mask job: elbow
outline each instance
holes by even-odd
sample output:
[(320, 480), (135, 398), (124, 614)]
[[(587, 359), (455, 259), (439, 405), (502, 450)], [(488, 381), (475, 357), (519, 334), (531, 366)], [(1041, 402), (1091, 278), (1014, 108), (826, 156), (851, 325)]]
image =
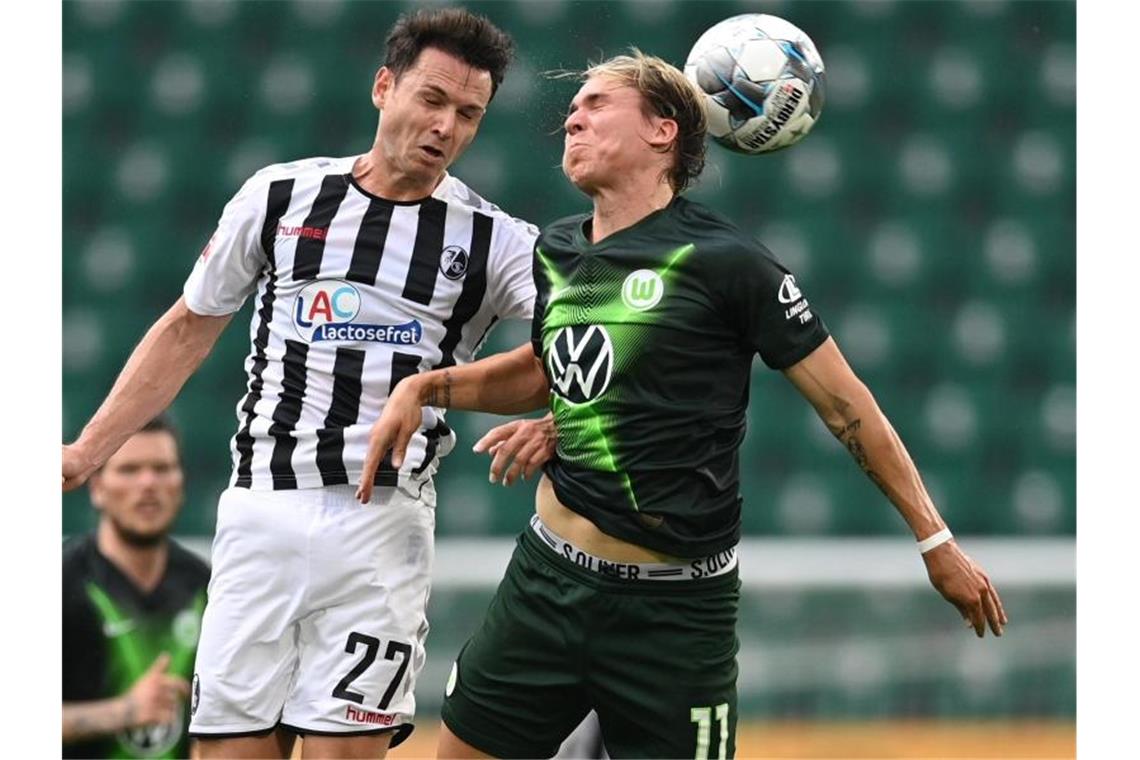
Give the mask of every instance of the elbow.
[(196, 364), (207, 356), (232, 315), (220, 316), (200, 315), (190, 310), (182, 298), (161, 318), (163, 338), (181, 347), (181, 353)]
[(859, 428), (867, 418), (878, 413), (877, 403), (867, 386), (860, 381), (856, 381), (847, 387), (842, 395), (832, 395), (829, 399), (829, 403), (817, 410), (824, 423), (836, 438), (843, 441), (849, 433)]

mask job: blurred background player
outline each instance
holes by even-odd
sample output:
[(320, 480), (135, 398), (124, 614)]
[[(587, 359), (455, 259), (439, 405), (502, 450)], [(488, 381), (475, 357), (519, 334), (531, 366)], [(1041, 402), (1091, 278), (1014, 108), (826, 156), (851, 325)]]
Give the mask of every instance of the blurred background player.
[(94, 534), (73, 537), (63, 546), (62, 601), (63, 756), (79, 758), (175, 758), (188, 756), (189, 679), (192, 672), (210, 568), (168, 536), (183, 503), (183, 479), (177, 435), (167, 420), (159, 416), (129, 438), (89, 480), (88, 491), (100, 518)]
[(238, 409), (239, 430), (232, 440), (233, 477), (219, 501), (210, 590), (194, 677), (191, 728), (203, 757), (286, 756), (300, 734), (305, 757), (381, 756), (412, 732), (415, 680), (423, 664), (433, 552), (435, 492), (432, 477), (456, 438), (441, 414), (426, 413), (409, 458), (377, 464), (377, 497), (362, 508), (352, 497), (361, 474), (368, 430), (395, 386), (420, 371), (467, 362), (494, 323), (530, 317), (534, 295), (530, 260), (536, 229), (505, 214), (446, 171), (471, 143), (513, 54), (513, 40), (484, 17), (457, 8), (406, 13), (392, 28), (370, 94), (379, 117), (370, 151), (341, 158), (310, 158), (267, 167), (250, 178), (230, 201), (177, 301), (140, 342), (104, 403), (63, 456), (64, 489), (78, 486), (144, 418), (166, 407), (214, 346), (226, 324), (255, 291), (258, 307), (252, 319), (247, 392)]

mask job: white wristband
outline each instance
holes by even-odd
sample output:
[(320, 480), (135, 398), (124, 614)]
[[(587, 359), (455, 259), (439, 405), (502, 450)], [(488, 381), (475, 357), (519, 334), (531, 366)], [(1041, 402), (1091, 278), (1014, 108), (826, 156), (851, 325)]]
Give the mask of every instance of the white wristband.
[(950, 540), (953, 536), (949, 528), (947, 527), (918, 542), (918, 548), (921, 555)]

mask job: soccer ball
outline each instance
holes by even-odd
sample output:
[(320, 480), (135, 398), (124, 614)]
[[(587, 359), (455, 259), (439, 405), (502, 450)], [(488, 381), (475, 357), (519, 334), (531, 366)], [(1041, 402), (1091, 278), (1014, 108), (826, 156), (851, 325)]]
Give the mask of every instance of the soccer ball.
[(772, 152), (795, 144), (809, 132), (819, 118), (824, 103), (825, 85), (823, 61), (810, 38), (800, 29), (786, 20), (767, 14), (745, 14), (729, 18), (709, 28), (695, 43), (685, 64), (684, 73), (704, 94), (710, 135), (716, 142), (733, 151), (749, 154)]

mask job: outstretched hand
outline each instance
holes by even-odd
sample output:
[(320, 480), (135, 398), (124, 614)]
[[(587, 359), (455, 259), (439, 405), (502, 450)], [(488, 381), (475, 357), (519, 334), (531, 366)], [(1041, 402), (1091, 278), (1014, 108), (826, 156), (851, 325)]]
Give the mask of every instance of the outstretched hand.
[(490, 453), (493, 457), (490, 468), (489, 479), (491, 483), (501, 482), (507, 487), (521, 479), (525, 480), (537, 473), (547, 461), (553, 457), (556, 447), (556, 431), (552, 414), (547, 414), (544, 418), (515, 420), (495, 427), (477, 441), (473, 448), (476, 453)]
[(922, 555), (925, 563), (930, 581), (943, 597), (956, 607), (968, 626), (973, 628), (978, 637), (984, 637), (987, 620), (994, 635), (1001, 636), (1008, 620), (997, 591), (982, 568), (960, 549), (954, 540), (950, 540)]

